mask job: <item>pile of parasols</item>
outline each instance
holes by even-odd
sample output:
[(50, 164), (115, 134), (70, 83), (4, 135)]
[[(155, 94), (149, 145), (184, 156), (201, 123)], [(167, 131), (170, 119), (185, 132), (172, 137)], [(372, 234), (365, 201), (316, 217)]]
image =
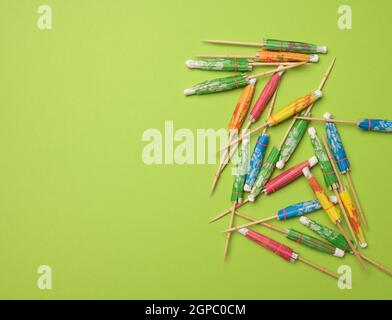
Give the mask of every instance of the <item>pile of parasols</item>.
[[(281, 234), (291, 240), (318, 251), (341, 259), (347, 254), (353, 254), (364, 270), (367, 270), (366, 262), (391, 275), (391, 271), (384, 266), (361, 253), (367, 246), (366, 233), (368, 226), (351, 174), (351, 166), (336, 124), (352, 124), (365, 131), (392, 133), (392, 121), (373, 119), (363, 119), (355, 121), (337, 120), (329, 113), (325, 113), (321, 119), (310, 116), (314, 105), (323, 95), (323, 88), (332, 71), (336, 58), (333, 59), (317, 88), (300, 96), (287, 105), (275, 110), (275, 103), (281, 79), (286, 71), (308, 64), (317, 63), (320, 59), (319, 54), (327, 54), (327, 47), (300, 42), (265, 39), (260, 43), (217, 40), (206, 40), (210, 43), (257, 47), (261, 49), (255, 55), (198, 55), (198, 60), (188, 60), (186, 64), (188, 68), (201, 70), (234, 72), (233, 76), (217, 78), (203, 82), (185, 90), (184, 95), (203, 95), (244, 87), (237, 103), (228, 127), (228, 144), (221, 150), (221, 159), (214, 176), (211, 193), (213, 193), (222, 173), (230, 162), (235, 157), (234, 181), (231, 196), (232, 206), (209, 221), (212, 223), (226, 216), (230, 219), (225, 239), (224, 258), (227, 254), (232, 233), (236, 231), (253, 241), (266, 248), (290, 262), (301, 261), (339, 280), (339, 275), (301, 256), (291, 248), (252, 229), (256, 226), (262, 226)], [(314, 195), (314, 199), (290, 205), (278, 210), (274, 216), (257, 219), (242, 213), (242, 207), (256, 202), (259, 196), (269, 196), (282, 189), (301, 177), (307, 181)], [(287, 169), (285, 168), (295, 150), (306, 134), (315, 154)], [(286, 132), (277, 146), (268, 147), (270, 140), (268, 128), (283, 123), (291, 119)], [(275, 220), (283, 224), (286, 220), (299, 218), (299, 222), (316, 234), (309, 235), (290, 228), (286, 229), (267, 223)], [(325, 211), (333, 227), (325, 226), (309, 218), (309, 214), (321, 209)], [(269, 77), (256, 101), (252, 104), (257, 80), (263, 77)], [(325, 123), (325, 133), (317, 132), (315, 128), (308, 125), (313, 121), (321, 121)], [(324, 187), (312, 173), (317, 167), (322, 171)], [(255, 74), (249, 74), (254, 68), (272, 66), (274, 69)], [(267, 112), (265, 123), (255, 126), (266, 108)], [(249, 137), (254, 134), (259, 134), (255, 144), (251, 149)], [(246, 224), (234, 226), (236, 217), (246, 220)], [(273, 177), (276, 170), (285, 170), (280, 173)]]

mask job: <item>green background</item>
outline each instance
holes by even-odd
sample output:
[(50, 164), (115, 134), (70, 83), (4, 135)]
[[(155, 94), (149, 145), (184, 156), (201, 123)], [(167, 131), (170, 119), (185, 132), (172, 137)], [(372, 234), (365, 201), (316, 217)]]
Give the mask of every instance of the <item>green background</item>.
[[(201, 43), (201, 39), (216, 38), (255, 41), (265, 37), (305, 41), (328, 45), (330, 52), (318, 64), (287, 72), (282, 81), (277, 103), (279, 107), (317, 87), (331, 59), (337, 57), (336, 66), (324, 90), (325, 95), (313, 111), (317, 117), (329, 110), (339, 119), (356, 119), (361, 117), (392, 118), (390, 106), (390, 22), (392, 5), (390, 1), (309, 1), (305, 0), (289, 1), (157, 1), (11, 1), (0, 0), (0, 149), (0, 298), (77, 299), (185, 299), (392, 298), (391, 278), (370, 266), (366, 275), (352, 256), (339, 260), (302, 247), (266, 230), (260, 230), (293, 247), (306, 257), (335, 271), (344, 263), (353, 267), (353, 290), (339, 290), (336, 281), (301, 263), (291, 265), (240, 236), (234, 234), (228, 262), (223, 263), (224, 230), (228, 224), (227, 218), (213, 225), (206, 224), (209, 218), (229, 207), (232, 178), (227, 169), (213, 197), (208, 195), (216, 165), (145, 165), (140, 157), (146, 143), (141, 140), (144, 130), (151, 128), (163, 129), (165, 120), (173, 120), (175, 129), (222, 128), (226, 127), (241, 90), (206, 96), (184, 98), (183, 88), (224, 74), (188, 70), (183, 63), (197, 53), (250, 53), (256, 49), (215, 46)], [(354, 127), (341, 125), (340, 129), (353, 167), (353, 175), (369, 224), (367, 255), (392, 267), (390, 193), (392, 152), (390, 134), (363, 133)], [(304, 178), (242, 211), (259, 218), (269, 216), (285, 205), (314, 198)], [(37, 29), (37, 6), (44, 3), (53, 9), (53, 30), (45, 31)], [(37, 289), (37, 267), (45, 263), (53, 268), (53, 290)], [(338, 7), (342, 4), (351, 4), (353, 12), (353, 30), (338, 30)], [(290, 162), (290, 166), (312, 155), (311, 145), (307, 136)], [(270, 130), (273, 145), (279, 142), (287, 126), (288, 122)], [(296, 228), (305, 231), (296, 220), (278, 226)], [(329, 224), (321, 211), (311, 217)], [(257, 95), (266, 80), (262, 79), (257, 88)], [(319, 168), (312, 170), (321, 178)], [(323, 124), (314, 124), (322, 132)]]

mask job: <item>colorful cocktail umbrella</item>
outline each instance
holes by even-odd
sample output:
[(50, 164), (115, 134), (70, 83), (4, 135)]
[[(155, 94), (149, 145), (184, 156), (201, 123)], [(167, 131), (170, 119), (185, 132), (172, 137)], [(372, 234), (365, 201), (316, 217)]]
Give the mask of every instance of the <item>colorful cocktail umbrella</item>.
[(308, 54), (288, 52), (277, 52), (273, 51), (261, 50), (254, 55), (240, 54), (202, 54), (196, 55), (196, 57), (206, 59), (206, 58), (211, 59), (211, 58), (218, 59), (216, 58), (226, 59), (230, 58), (245, 59), (251, 59), (256, 62), (263, 62), (267, 63), (274, 62), (279, 63), (290, 62), (294, 62), (317, 63), (319, 60), (319, 56), (316, 54)]
[[(228, 127), (229, 131), (229, 137), (228, 139), (231, 143), (238, 135), (239, 131), (240, 131), (247, 114), (253, 98), (255, 90), (256, 79), (251, 79), (248, 85), (244, 89), (237, 103)], [(215, 173), (213, 183), (211, 190), (212, 194), (220, 177), (222, 172), (228, 163), (232, 155), (236, 149), (229, 151), (230, 150), (225, 150), (222, 156), (219, 167)]]
[(305, 63), (301, 62), (299, 63), (285, 66), (281, 66), (278, 68), (253, 75), (248, 75), (244, 73), (226, 77), (209, 80), (198, 84), (190, 88), (184, 90), (184, 95), (188, 96), (195, 95), (203, 95), (213, 93), (226, 91), (242, 87), (248, 85), (251, 79), (255, 79), (267, 76), (276, 72), (288, 69), (297, 67)]
[[(344, 251), (348, 252), (353, 255), (353, 251), (350, 248), (350, 246), (344, 236), (338, 232), (337, 232), (306, 217), (301, 217), (300, 222), (305, 226), (316, 233), (321, 237), (326, 240), (333, 245), (339, 248)], [(362, 258), (384, 272), (391, 276), (392, 276), (392, 271), (391, 271), (381, 264), (360, 253), (359, 253)]]
[(277, 72), (273, 74), (262, 90), (249, 115), (249, 119), (247, 124), (245, 128), (249, 129), (253, 123), (257, 122), (260, 118), (268, 103), (276, 92), (279, 86), (282, 76), (284, 72), (283, 67), (279, 67)]
[(264, 132), (258, 138), (252, 154), (248, 173), (247, 174), (244, 190), (248, 192), (251, 191), (253, 186), (256, 181), (262, 166), (263, 161), (265, 153), (267, 149), (269, 141), (269, 135)]
[[(286, 139), (285, 138), (284, 143), (282, 146), (281, 153), (278, 161), (276, 165), (277, 169), (282, 169), (291, 156), (295, 150), (300, 141), (304, 135), (307, 129), (309, 122), (304, 120), (295, 120), (293, 125), (290, 129)], [(303, 111), (304, 114), (307, 111)]]
[[(328, 143), (324, 140), (323, 142), (335, 174), (338, 180), (339, 191), (339, 197), (341, 200), (343, 209), (345, 210), (346, 214), (354, 232), (359, 241), (359, 243), (362, 248), (366, 248), (367, 246), (364, 233), (360, 223), (356, 209), (354, 205), (350, 194), (343, 184), (337, 172), (337, 169), (330, 150)], [(334, 145), (336, 148), (336, 141), (334, 140)], [(335, 137), (336, 139), (336, 136), (330, 136), (330, 138)]]
[(321, 142), (314, 127), (309, 127), (308, 132), (312, 145), (315, 154), (319, 162), (321, 170), (323, 174), (325, 183), (327, 187), (331, 190), (337, 188), (338, 182), (337, 177), (334, 172), (331, 163), (329, 159), (325, 148)]
[(242, 58), (205, 58), (207, 59), (193, 60), (186, 60), (186, 66), (191, 69), (196, 69), (210, 71), (240, 72), (245, 72), (252, 71), (254, 67), (288, 65), (295, 63), (289, 62), (253, 62), (252, 59)]
[(281, 257), (285, 260), (289, 262), (293, 263), (298, 260), (303, 262), (314, 268), (335, 278), (335, 279), (339, 279), (339, 275), (330, 271), (325, 268), (318, 265), (302, 257), (291, 248), (280, 243), (266, 236), (251, 230), (244, 228), (239, 230), (241, 234)]
[[(253, 186), (256, 181), (261, 169), (263, 162), (264, 156), (268, 146), (269, 140), (269, 136), (267, 133), (267, 128), (265, 128), (258, 138), (253, 151), (251, 158), (249, 169), (247, 173), (246, 179), (244, 187), (244, 191), (250, 192)], [(272, 113), (276, 98), (277, 92), (276, 90), (270, 104), (269, 111), (267, 117), (269, 117)]]
[(280, 151), (277, 147), (273, 147), (271, 151), (267, 157), (266, 158), (261, 168), (257, 179), (248, 197), (248, 201), (254, 202), (256, 197), (260, 194), (266, 184), (272, 175), (277, 161), (280, 153)]
[[(235, 169), (234, 176), (234, 182), (231, 197), (231, 201), (233, 204), (230, 220), (229, 229), (234, 225), (235, 211), (237, 205), (243, 203), (243, 190), (245, 181), (245, 177), (248, 170), (249, 158), (249, 139), (244, 139), (240, 148), (238, 161)], [(224, 253), (224, 258), (226, 258), (228, 250), (231, 237), (231, 233), (227, 233), (226, 237)]]
[(356, 125), (360, 129), (364, 131), (372, 131), (388, 133), (392, 133), (392, 120), (370, 119), (362, 119), (355, 121), (330, 119), (310, 117), (298, 116), (297, 115), (296, 119), (301, 119), (310, 121), (327, 122), (332, 123), (351, 124)]
[[(335, 123), (329, 122), (325, 122), (328, 142), (335, 160), (339, 169), (340, 173), (345, 175), (346, 177), (352, 192), (363, 224), (367, 229), (367, 222), (363, 213), (363, 210), (358, 197), (356, 190), (352, 181), (351, 174), (351, 167), (340, 135)], [(324, 116), (325, 119), (332, 119), (332, 115), (329, 113), (325, 113)]]
[(335, 173), (332, 162), (328, 156), (326, 148), (320, 140), (314, 127), (310, 127), (308, 130), (308, 133), (311, 140), (314, 151), (320, 164), (320, 167), (323, 174), (325, 183), (328, 188), (333, 191), (338, 198), (338, 202), (345, 219), (350, 231), (352, 237), (355, 239), (354, 231), (350, 223), (350, 220), (341, 199), (338, 191), (339, 187), (337, 175)]
[[(276, 215), (271, 216), (266, 218), (260, 219), (259, 220), (251, 218), (241, 213), (236, 210), (236, 215), (245, 219), (253, 221), (252, 222), (225, 230), (225, 232), (230, 232), (256, 225), (275, 220), (281, 221), (285, 221), (304, 215), (305, 215), (319, 210), (323, 208), (318, 200), (308, 200), (310, 201), (301, 202), (287, 207), (279, 210)], [(337, 202), (336, 196), (331, 196), (329, 200), (333, 203)]]
[(245, 42), (225, 40), (205, 40), (205, 42), (217, 44), (235, 45), (242, 46), (255, 47), (259, 47), (265, 50), (276, 51), (281, 51), (303, 53), (309, 54), (322, 53), (327, 53), (328, 50), (326, 46), (322, 46), (308, 43), (293, 41), (280, 40), (270, 39), (263, 39), (262, 43), (254, 42)]
[(350, 246), (353, 251), (355, 256), (361, 264), (366, 271), (367, 269), (362, 260), (358, 252), (348, 239), (349, 239), (341, 224), (341, 217), (339, 211), (329, 199), (327, 195), (320, 185), (315, 177), (310, 172), (309, 168), (304, 168), (303, 173), (309, 183), (309, 185), (320, 203), (322, 205), (323, 209), (332, 223), (336, 225), (341, 233), (343, 234)]
[(270, 157), (273, 161), (270, 160), (268, 166), (263, 167), (265, 170), (263, 175), (261, 171), (259, 178), (251, 192), (247, 198), (252, 202), (254, 202), (256, 197), (261, 193), (266, 193), (264, 194), (269, 195), (284, 187), (297, 179), (302, 176), (302, 169), (306, 167), (311, 167), (315, 166), (318, 162), (316, 157), (312, 157), (309, 159), (293, 167), (288, 169), (269, 181), (269, 177), (271, 176), (275, 166), (277, 157), (276, 155)]
[(272, 225), (265, 223), (261, 223), (263, 226), (268, 228), (268, 229), (276, 231), (285, 235), (286, 238), (297, 243), (308, 247), (320, 252), (335, 256), (341, 258), (345, 255), (345, 251), (344, 251), (325, 242), (296, 230), (291, 228), (285, 229)]

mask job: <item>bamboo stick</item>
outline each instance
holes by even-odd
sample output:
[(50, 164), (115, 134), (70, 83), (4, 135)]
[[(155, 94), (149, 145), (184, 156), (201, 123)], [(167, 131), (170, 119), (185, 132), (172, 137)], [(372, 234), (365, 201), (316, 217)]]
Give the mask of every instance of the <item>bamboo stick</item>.
[(348, 236), (346, 232), (339, 221), (336, 224), (340, 232), (344, 237), (346, 241), (350, 247), (353, 252), (354, 255), (360, 263), (364, 270), (367, 272), (368, 270), (362, 259), (360, 254), (354, 246), (348, 237)]
[(230, 228), (222, 232), (228, 233), (232, 233), (231, 232), (239, 230), (243, 228), (245, 228), (259, 224), (262, 224), (266, 222), (274, 220), (277, 218), (276, 215), (274, 216), (269, 217), (254, 221), (248, 223), (243, 225), (234, 227), (230, 227)]
[(391, 276), (392, 276), (392, 271), (391, 271), (387, 268), (381, 264), (360, 253), (361, 257), (365, 260), (373, 265), (380, 270), (386, 273)]
[(323, 273), (327, 274), (334, 278), (338, 280), (340, 279), (340, 276), (336, 273), (330, 271), (324, 267), (322, 267), (306, 259), (301, 256), (298, 256), (298, 260), (299, 260), (312, 267), (318, 270)]
[[(231, 237), (231, 233), (227, 233), (225, 241), (224, 256), (224, 260), (226, 260), (229, 247)], [(230, 220), (229, 227), (232, 227), (234, 225), (235, 211), (236, 207), (236, 203), (234, 203), (231, 212), (231, 216)]]
[(249, 75), (248, 78), (250, 79), (254, 79), (258, 78), (263, 77), (266, 75), (272, 74), (277, 72), (293, 68), (306, 64), (306, 62), (298, 62), (300, 63), (291, 64), (293, 65), (288, 65), (281, 67), (280, 68), (267, 71), (257, 74), (253, 75)]
[(302, 116), (295, 116), (295, 119), (299, 119), (311, 121), (324, 122), (339, 123), (348, 124), (352, 124), (357, 125), (357, 121), (346, 120), (328, 119), (314, 117)]
[(252, 42), (230, 41), (232, 40), (205, 40), (203, 41), (207, 43), (220, 44), (237, 45), (241, 46), (256, 47), (262, 47), (262, 43)]
[[(227, 210), (221, 213), (215, 217), (210, 220), (209, 223), (212, 223), (222, 218), (231, 212), (231, 209)], [(237, 209), (243, 206), (248, 203), (249, 203), (249, 200), (247, 199), (242, 202), (242, 203), (237, 205)]]

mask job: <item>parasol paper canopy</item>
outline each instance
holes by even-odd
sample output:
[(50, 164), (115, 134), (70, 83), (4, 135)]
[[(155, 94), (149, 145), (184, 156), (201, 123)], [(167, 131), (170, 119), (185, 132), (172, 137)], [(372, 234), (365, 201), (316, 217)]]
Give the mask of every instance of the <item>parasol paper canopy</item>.
[[(347, 172), (350, 168), (350, 163), (347, 157), (342, 141), (341, 137), (334, 122), (326, 122), (325, 124), (328, 144), (331, 150), (340, 172), (343, 173)], [(325, 113), (324, 116), (325, 119), (332, 119), (332, 115), (329, 113)]]
[(254, 67), (272, 66), (281, 65), (285, 65), (294, 64), (291, 62), (254, 62), (255, 56), (254, 58), (228, 57), (223, 57), (219, 58), (202, 58), (198, 60), (186, 60), (186, 66), (191, 69), (196, 69), (208, 71), (213, 71), (236, 72), (245, 72), (252, 71)]
[(205, 81), (190, 88), (184, 90), (184, 94), (187, 96), (196, 94), (197, 95), (202, 95), (230, 90), (237, 88), (246, 86), (249, 82), (249, 80), (245, 74), (237, 74), (237, 75)]
[(285, 52), (279, 52), (263, 50), (261, 51), (260, 51), (256, 54), (256, 58), (261, 62), (308, 62), (317, 63), (319, 60), (319, 56), (316, 54), (311, 54), (311, 55), (299, 53)]
[[(350, 194), (346, 191), (338, 173), (338, 170), (333, 159), (332, 153), (326, 139), (323, 138), (323, 144), (325, 148), (331, 163), (333, 169), (336, 176), (338, 180), (338, 188), (333, 189), (335, 194), (338, 198), (340, 208), (343, 213), (352, 236), (356, 243), (356, 241), (355, 230), (357, 230), (361, 227), (357, 225), (357, 214), (355, 209), (352, 203)], [(361, 246), (367, 246), (363, 241)]]
[(387, 120), (371, 119), (362, 119), (357, 122), (357, 126), (361, 129), (367, 131), (373, 131), (391, 133), (392, 131), (392, 121)]
[(309, 138), (310, 137), (313, 148), (319, 162), (324, 178), (325, 183), (328, 188), (332, 189), (336, 189), (338, 185), (338, 181), (337, 177), (334, 172), (332, 165), (327, 154), (327, 152), (317, 135), (316, 129), (313, 126), (308, 129)]
[(265, 186), (263, 192), (269, 195), (281, 189), (290, 183), (302, 176), (302, 170), (306, 167), (312, 168), (314, 166), (318, 163), (317, 157), (311, 157), (311, 158), (293, 167), (288, 169), (269, 181)]
[[(298, 244), (303, 245), (320, 252), (329, 254), (340, 258), (344, 256), (345, 252), (338, 248), (331, 246), (330, 244), (303, 233), (291, 228), (285, 229), (263, 222), (260, 224), (269, 229), (280, 233), (290, 240), (295, 242)], [(243, 217), (246, 219), (256, 223), (255, 219), (248, 217)], [(242, 226), (239, 230), (243, 229)]]
[[(277, 212), (277, 220), (283, 221), (294, 218), (314, 212), (320, 210), (322, 207), (319, 201), (317, 200), (311, 200), (303, 202), (302, 202), (288, 206), (288, 207), (281, 209)], [(331, 196), (333, 197), (330, 197), (331, 202), (336, 203), (337, 201), (336, 196)]]
[(340, 220), (341, 216), (339, 211), (335, 206), (329, 199), (329, 198), (316, 179), (311, 173), (309, 169), (310, 168), (304, 168), (303, 173), (307, 180), (316, 197), (320, 203), (323, 209), (327, 214), (332, 223), (336, 224), (341, 221)]
[(301, 120), (295, 120), (295, 121), (286, 138), (282, 146), (279, 160), (276, 165), (277, 169), (282, 169), (289, 160), (305, 133), (309, 125), (309, 121)]
[(272, 51), (278, 51), (293, 52), (309, 54), (322, 53), (327, 53), (327, 47), (303, 42), (291, 41), (280, 40), (270, 39), (263, 39), (262, 46), (264, 49)]
[(338, 232), (333, 230), (310, 219), (307, 217), (303, 216), (299, 219), (301, 223), (302, 224), (319, 235), (321, 237), (329, 242), (338, 248), (346, 252), (350, 252), (351, 250), (344, 236)]
[(370, 119), (362, 119), (355, 121), (347, 120), (329, 119), (304, 116), (296, 116), (296, 119), (301, 119), (311, 121), (316, 121), (347, 124), (355, 125), (359, 128), (365, 131), (372, 131), (388, 133), (392, 132), (392, 120)]
[(354, 231), (358, 238), (360, 246), (363, 248), (367, 248), (367, 243), (365, 239), (365, 235), (359, 221), (357, 212), (350, 194), (348, 190), (344, 189), (339, 192), (340, 197), (342, 201), (347, 214), (351, 225)]
[(280, 71), (273, 74), (273, 75), (266, 84), (257, 100), (252, 109), (249, 116), (250, 123), (254, 123), (258, 121), (262, 113), (276, 91), (279, 85), (282, 76), (284, 72), (285, 71)]
[(308, 107), (322, 97), (322, 90), (318, 90), (309, 93), (302, 97), (297, 99), (279, 110), (271, 115), (267, 120), (270, 126), (274, 126), (295, 115), (303, 110)]
[(296, 261), (299, 256), (294, 250), (289, 247), (282, 244), (268, 237), (254, 231), (245, 228), (239, 229), (239, 233), (252, 240), (281, 257), (285, 260), (292, 263)]
[(284, 172), (269, 181), (274, 169), (274, 164), (279, 156), (280, 153), (278, 148), (274, 147), (264, 165), (261, 170), (258, 178), (248, 197), (248, 201), (254, 202), (256, 197), (261, 193), (266, 193), (264, 194), (269, 195), (281, 189), (297, 179), (302, 175), (302, 169), (306, 167), (314, 167), (317, 163), (317, 158), (313, 157), (293, 167), (288, 169)]
[(212, 71), (222, 71), (231, 72), (229, 71), (238, 72), (247, 72), (252, 70), (253, 68), (248, 59), (244, 58), (209, 58), (211, 59), (191, 60), (186, 60), (186, 66), (191, 69), (198, 69)]
[(335, 279), (339, 279), (339, 275), (330, 271), (325, 268), (318, 265), (302, 257), (291, 248), (266, 236), (251, 230), (243, 228), (239, 230), (239, 234), (240, 233), (249, 239), (255, 242), (289, 262), (293, 263), (298, 260), (326, 274), (335, 278)]
[[(248, 168), (249, 156), (249, 139), (245, 138), (243, 141), (241, 147), (239, 151), (239, 156), (237, 164), (235, 169), (234, 176), (235, 176), (232, 190), (231, 199), (233, 206), (231, 211), (231, 215), (229, 227), (230, 228), (234, 226), (235, 211), (237, 204), (241, 204), (243, 201), (243, 188), (245, 180), (245, 176)], [(224, 252), (224, 258), (226, 258), (229, 247), (231, 237), (231, 233), (228, 233), (226, 236)]]
[(318, 251), (320, 252), (329, 254), (338, 257), (342, 257), (345, 255), (345, 251), (344, 251), (339, 248), (334, 247), (329, 244), (324, 242), (309, 235), (300, 232), (291, 228), (290, 228), (288, 229), (287, 230), (286, 237), (291, 240), (299, 244), (301, 244)]
[(205, 81), (194, 86), (190, 88), (184, 89), (184, 96), (199, 95), (204, 95), (213, 93), (226, 91), (246, 86), (249, 83), (250, 79), (255, 79), (267, 76), (274, 73), (288, 69), (295, 68), (304, 64), (303, 62), (301, 62), (288, 65), (284, 66), (280, 66), (275, 69), (266, 71), (256, 74), (252, 75), (248, 75), (244, 73), (234, 75)]
[(285, 64), (298, 62), (309, 63), (317, 63), (319, 60), (319, 56), (316, 54), (307, 54), (287, 52), (280, 52), (268, 51), (262, 50), (253, 55), (251, 54), (200, 54), (195, 56), (203, 59), (230, 59), (235, 58), (242, 59), (246, 59), (254, 61), (254, 62), (249, 63), (256, 66), (256, 62), (265, 63), (270, 63)]
[(239, 153), (238, 162), (235, 169), (234, 176), (235, 177), (233, 186), (232, 190), (231, 201), (235, 204), (242, 203), (243, 199), (243, 191), (245, 180), (246, 174), (248, 170), (249, 156), (249, 139), (244, 139), (240, 148)]
[(261, 134), (258, 138), (251, 157), (249, 169), (247, 174), (245, 183), (244, 190), (248, 192), (251, 190), (258, 177), (263, 161), (264, 156), (269, 142), (269, 134)]
[(259, 195), (270, 178), (272, 174), (279, 157), (280, 153), (280, 151), (277, 147), (273, 147), (273, 148), (264, 162), (259, 174), (259, 176), (254, 185), (248, 197), (248, 201), (254, 202), (256, 197)]
[[(306, 217), (300, 217), (300, 223), (307, 227), (311, 230), (330, 243), (340, 249), (351, 254), (355, 254), (351, 248), (354, 243), (349, 244), (346, 239), (341, 233), (337, 232)], [(383, 265), (373, 260), (361, 253), (359, 254), (362, 258), (379, 269), (391, 276), (392, 276), (392, 271), (387, 268)]]
[(241, 128), (245, 119), (251, 103), (252, 101), (255, 90), (256, 79), (251, 79), (248, 85), (244, 88), (243, 92), (240, 97), (239, 101), (237, 103), (231, 119), (228, 127), (230, 131), (231, 130), (235, 130), (239, 131)]
[(341, 224), (341, 217), (340, 212), (329, 199), (326, 193), (321, 187), (316, 179), (310, 172), (309, 168), (303, 169), (303, 173), (306, 178), (316, 197), (319, 201), (328, 217), (332, 223), (336, 225), (339, 229), (339, 230), (344, 236), (347, 242), (349, 243), (350, 247), (353, 251), (355, 256), (360, 263), (364, 270), (367, 271), (366, 265), (364, 263), (359, 253), (351, 243), (349, 240), (348, 236)]
[(275, 51), (292, 52), (312, 54), (319, 53), (327, 53), (328, 50), (326, 46), (324, 46), (308, 43), (295, 41), (279, 40), (272, 39), (266, 38), (268, 39), (263, 39), (261, 43), (255, 42), (247, 42), (224, 40), (205, 40), (205, 42), (217, 44), (223, 44), (243, 46), (256, 47), (260, 47), (266, 50)]

